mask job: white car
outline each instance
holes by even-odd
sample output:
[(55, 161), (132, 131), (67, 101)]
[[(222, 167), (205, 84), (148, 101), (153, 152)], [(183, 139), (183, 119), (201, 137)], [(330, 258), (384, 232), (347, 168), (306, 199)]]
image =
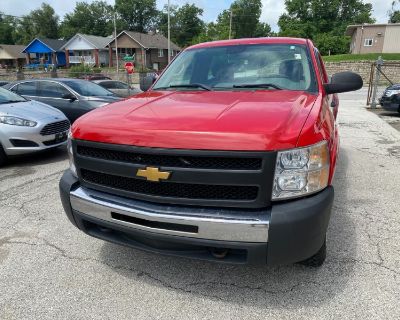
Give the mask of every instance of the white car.
[(40, 102), (28, 100), (14, 93), (0, 87), (0, 166), (5, 163), (10, 156), (24, 154), (43, 150), (60, 146), (66, 144), (68, 132), (70, 128), (70, 123), (66, 117), (61, 111)]

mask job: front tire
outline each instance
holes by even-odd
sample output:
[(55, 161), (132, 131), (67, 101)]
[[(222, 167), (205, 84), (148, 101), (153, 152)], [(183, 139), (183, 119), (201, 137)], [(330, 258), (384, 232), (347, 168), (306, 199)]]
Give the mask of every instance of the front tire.
[(0, 145), (0, 167), (4, 165), (7, 161), (7, 155), (5, 153), (3, 148), (1, 144)]
[(300, 264), (309, 267), (316, 268), (322, 266), (326, 258), (326, 252), (327, 254), (326, 245), (326, 238), (323, 244), (316, 254), (315, 254), (309, 258), (300, 262), (298, 263)]

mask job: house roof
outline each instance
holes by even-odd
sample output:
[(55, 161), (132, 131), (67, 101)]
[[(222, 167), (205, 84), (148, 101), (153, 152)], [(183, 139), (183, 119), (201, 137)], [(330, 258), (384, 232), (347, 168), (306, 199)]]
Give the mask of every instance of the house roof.
[[(131, 38), (144, 48), (168, 49), (168, 39), (162, 35), (160, 34), (147, 34), (136, 32), (131, 31), (127, 31), (123, 30), (117, 37), (117, 38), (124, 34), (128, 35)], [(171, 41), (171, 49), (179, 51), (181, 48)], [(108, 44), (112, 43), (115, 39), (113, 38)]]
[(400, 26), (400, 23), (388, 23), (384, 24), (365, 24), (351, 25), (347, 26), (345, 33), (346, 36), (352, 36), (355, 31), (359, 28), (368, 28), (379, 27), (396, 26)]
[(64, 40), (53, 39), (43, 38), (34, 38), (23, 50), (23, 52), (26, 52), (29, 47), (36, 42), (40, 42), (52, 51), (54, 52), (61, 51), (61, 47), (67, 42)]
[(22, 45), (12, 45), (0, 44), (0, 59), (21, 59), (25, 57), (25, 56), (22, 52), (24, 48), (24, 46)]
[(105, 37), (82, 34), (79, 33), (74, 36), (67, 42), (63, 45), (61, 49), (69, 48), (68, 47), (68, 45), (79, 36), (91, 44), (94, 48), (99, 49), (105, 49), (109, 43), (111, 39), (112, 38)]

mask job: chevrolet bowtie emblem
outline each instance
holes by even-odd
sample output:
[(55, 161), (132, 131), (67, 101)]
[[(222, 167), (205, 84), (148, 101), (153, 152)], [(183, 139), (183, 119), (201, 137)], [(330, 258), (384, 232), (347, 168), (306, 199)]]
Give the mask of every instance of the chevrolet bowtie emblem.
[(137, 172), (136, 176), (143, 177), (147, 179), (148, 181), (159, 182), (161, 181), (159, 180), (165, 180), (169, 179), (171, 173), (169, 172), (165, 172), (159, 171), (159, 168), (151, 167), (146, 167), (146, 169), (139, 169)]

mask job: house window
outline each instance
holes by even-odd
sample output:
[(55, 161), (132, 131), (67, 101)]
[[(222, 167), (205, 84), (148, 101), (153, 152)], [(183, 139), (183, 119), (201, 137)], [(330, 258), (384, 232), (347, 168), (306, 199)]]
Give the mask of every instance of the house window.
[(163, 49), (159, 49), (158, 53), (158, 57), (164, 57), (164, 50)]
[(364, 45), (365, 47), (372, 46), (373, 46), (373, 39), (365, 39), (364, 41)]
[(171, 57), (175, 56), (174, 55), (174, 51), (175, 50), (171, 49)]

